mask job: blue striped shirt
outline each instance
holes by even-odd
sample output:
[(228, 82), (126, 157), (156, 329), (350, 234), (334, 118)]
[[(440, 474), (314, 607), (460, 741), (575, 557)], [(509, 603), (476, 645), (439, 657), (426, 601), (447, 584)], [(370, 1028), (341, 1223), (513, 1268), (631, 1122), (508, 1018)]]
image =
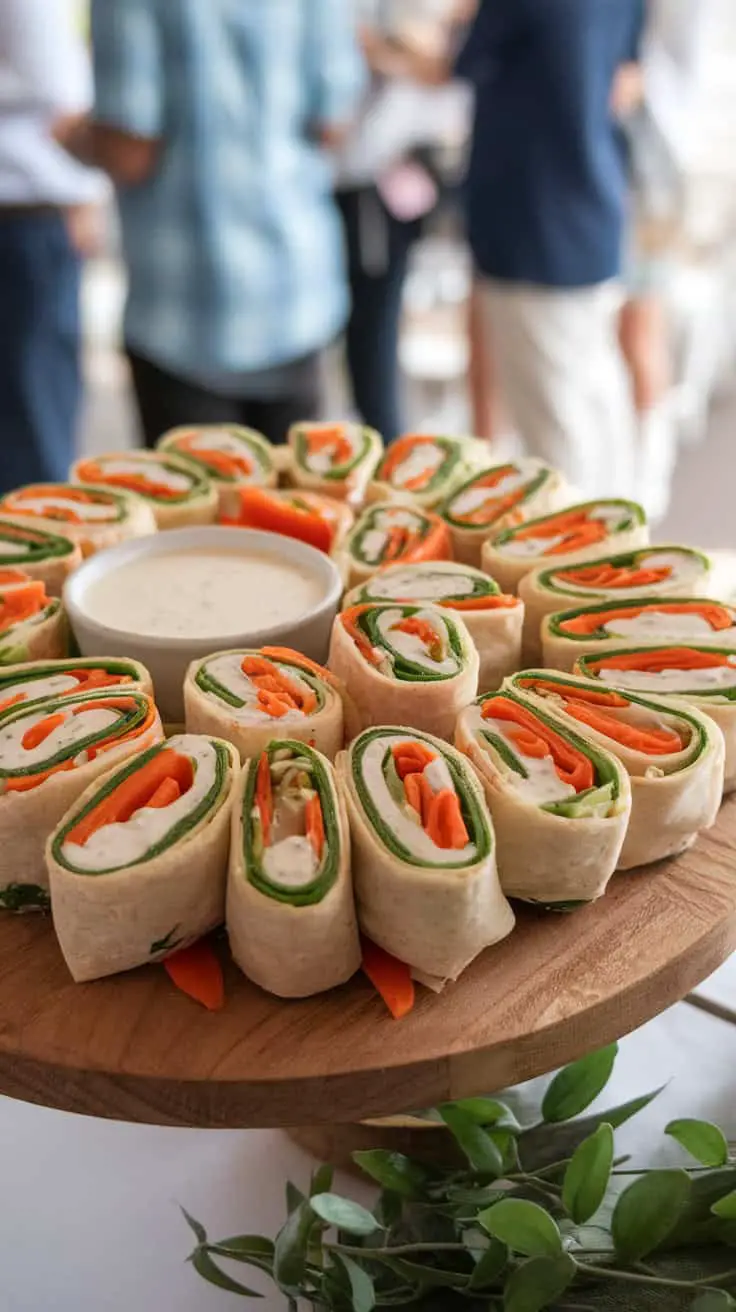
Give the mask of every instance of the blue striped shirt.
[(93, 0), (92, 27), (96, 85), (95, 120), (135, 135), (161, 139), (161, 155), (154, 175), (141, 186), (119, 188), (118, 196), (129, 285), (125, 324), (126, 343), (155, 363), (187, 378), (273, 368), (322, 347), (341, 330), (348, 308), (339, 223), (333, 207), (331, 163), (313, 136), (316, 127), (349, 121), (364, 80), (348, 0)]

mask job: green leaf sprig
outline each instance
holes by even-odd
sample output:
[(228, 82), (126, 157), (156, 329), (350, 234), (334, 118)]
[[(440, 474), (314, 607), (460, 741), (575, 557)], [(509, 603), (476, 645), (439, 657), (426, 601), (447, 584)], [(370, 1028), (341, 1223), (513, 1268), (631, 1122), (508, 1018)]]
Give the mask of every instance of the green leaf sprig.
[(313, 1174), (308, 1195), (287, 1184), (287, 1219), (274, 1240), (247, 1234), (212, 1243), (200, 1222), (183, 1213), (197, 1241), (189, 1260), (200, 1277), (215, 1287), (252, 1300), (264, 1295), (241, 1281), (238, 1269), (247, 1266), (280, 1289), (290, 1312), (368, 1312), (385, 1307), (430, 1312), (603, 1312), (620, 1305), (672, 1312), (736, 1312), (736, 1182), (736, 1167), (721, 1129), (707, 1122), (685, 1118), (668, 1123), (664, 1132), (699, 1164), (664, 1170), (629, 1166), (615, 1155), (615, 1130), (647, 1107), (660, 1090), (599, 1113), (582, 1115), (605, 1088), (614, 1066), (618, 1046), (614, 1044), (565, 1068), (552, 1079), (542, 1100), (540, 1120), (524, 1127), (501, 1098), (468, 1098), (422, 1114), (453, 1137), (461, 1166), (431, 1165), (382, 1148), (354, 1153), (355, 1164), (380, 1191), (372, 1211), (332, 1190), (333, 1169), (322, 1165)]

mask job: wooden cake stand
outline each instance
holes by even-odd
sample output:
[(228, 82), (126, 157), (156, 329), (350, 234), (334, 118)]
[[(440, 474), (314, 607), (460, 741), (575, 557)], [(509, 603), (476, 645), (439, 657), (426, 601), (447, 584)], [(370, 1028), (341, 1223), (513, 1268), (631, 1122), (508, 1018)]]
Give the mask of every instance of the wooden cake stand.
[(614, 878), (604, 899), (571, 915), (546, 915), (520, 909), (518, 928), (508, 940), (485, 953), (440, 997), (419, 988), (415, 1011), (401, 1022), (393, 1021), (368, 982), (361, 975), (339, 990), (307, 1001), (283, 1002), (260, 991), (227, 963), (225, 1010), (212, 1015), (175, 990), (160, 965), (79, 987), (69, 977), (48, 919), (29, 915), (0, 917), (0, 1092), (31, 1102), (91, 1115), (158, 1124), (215, 1127), (289, 1127), (347, 1123), (497, 1089), (546, 1072), (627, 1033), (684, 996), (715, 969), (736, 946), (736, 796), (724, 805), (717, 825), (678, 859)]

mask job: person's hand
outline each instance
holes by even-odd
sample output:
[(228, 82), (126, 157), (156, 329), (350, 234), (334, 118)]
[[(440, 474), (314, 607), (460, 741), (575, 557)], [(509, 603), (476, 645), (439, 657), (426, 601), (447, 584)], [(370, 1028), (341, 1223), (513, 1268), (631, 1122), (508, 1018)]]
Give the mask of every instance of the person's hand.
[(88, 116), (82, 113), (64, 115), (57, 117), (52, 126), (51, 131), (52, 138), (61, 146), (71, 154), (76, 155), (76, 147), (81, 135), (85, 132), (88, 122)]
[(635, 62), (629, 62), (619, 66), (615, 73), (610, 96), (610, 105), (611, 113), (618, 119), (624, 119), (640, 107), (644, 99), (644, 78), (641, 65)]
[(77, 254), (86, 259), (99, 254), (103, 248), (105, 231), (103, 207), (96, 203), (89, 203), (66, 208), (65, 215), (68, 234), (72, 245)]

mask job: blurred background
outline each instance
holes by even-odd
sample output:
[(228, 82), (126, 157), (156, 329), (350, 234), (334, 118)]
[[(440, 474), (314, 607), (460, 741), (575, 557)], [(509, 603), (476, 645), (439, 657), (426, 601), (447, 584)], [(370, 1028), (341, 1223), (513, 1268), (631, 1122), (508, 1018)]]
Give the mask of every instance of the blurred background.
[[(732, 541), (730, 480), (723, 474), (734, 470), (733, 432), (736, 421), (736, 50), (736, 11), (730, 0), (660, 0), (650, 6), (642, 49), (644, 142), (636, 155), (622, 284), (661, 302), (669, 363), (661, 378), (656, 337), (650, 345), (655, 430), (665, 434), (656, 445), (652, 474), (660, 539), (681, 539), (709, 546), (726, 546)], [(408, 99), (398, 131), (369, 95), (371, 110), (362, 129), (368, 137), (367, 157), (420, 159), (430, 170), (431, 194), (417, 203), (428, 208), (406, 241), (406, 273), (401, 290), (398, 359), (404, 428), (457, 433), (479, 430), (471, 385), (471, 304), (474, 263), (465, 238), (462, 189), (472, 123), (472, 93), (457, 83), (438, 97), (427, 125), (426, 101)], [(82, 298), (86, 392), (80, 441), (85, 450), (115, 450), (141, 442), (127, 364), (120, 348), (127, 273), (121, 257), (114, 196), (104, 202), (104, 233), (99, 250), (86, 261)], [(408, 6), (393, 5), (393, 30), (410, 49), (434, 49), (445, 31), (451, 0), (416, 0)], [(356, 415), (342, 336), (321, 355), (321, 412), (332, 417)], [(491, 454), (500, 460), (521, 448), (500, 396), (479, 401), (497, 409)]]

